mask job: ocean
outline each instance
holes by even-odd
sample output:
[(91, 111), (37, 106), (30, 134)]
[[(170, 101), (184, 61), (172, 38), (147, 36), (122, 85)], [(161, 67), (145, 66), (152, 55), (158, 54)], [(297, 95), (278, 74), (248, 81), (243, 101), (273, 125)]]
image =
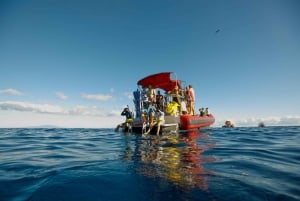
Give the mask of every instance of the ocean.
[(54, 201), (68, 200), (73, 201), (120, 201), (182, 201), (205, 200), (217, 201), (252, 200), (283, 200), (287, 201), (300, 200), (300, 127), (285, 127), (208, 128), (198, 131), (184, 132), (162, 136), (133, 134), (129, 133), (116, 132), (112, 129), (86, 129), (36, 128), (0, 129), (0, 201), (6, 201)]

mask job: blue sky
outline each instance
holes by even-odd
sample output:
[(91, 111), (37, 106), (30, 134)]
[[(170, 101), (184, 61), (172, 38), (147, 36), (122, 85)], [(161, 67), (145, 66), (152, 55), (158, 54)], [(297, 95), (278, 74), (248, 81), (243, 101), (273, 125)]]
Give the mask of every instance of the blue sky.
[(237, 126), (256, 126), (258, 122), (263, 121), (268, 125), (300, 125), (300, 78), (300, 2), (296, 0), (230, 0), (226, 1), (208, 0), (186, 1), (152, 1), (110, 0), (104, 1), (80, 0), (31, 0), (25, 1), (1, 0), (0, 8), (0, 127), (22, 127), (44, 125), (54, 125), (64, 127), (113, 127), (124, 119), (119, 114), (125, 105), (133, 107), (131, 93), (137, 88), (136, 81), (150, 74), (167, 71), (175, 72), (178, 78), (194, 86), (196, 94), (196, 107), (209, 107), (216, 118), (215, 126), (221, 126), (226, 119), (232, 120)]

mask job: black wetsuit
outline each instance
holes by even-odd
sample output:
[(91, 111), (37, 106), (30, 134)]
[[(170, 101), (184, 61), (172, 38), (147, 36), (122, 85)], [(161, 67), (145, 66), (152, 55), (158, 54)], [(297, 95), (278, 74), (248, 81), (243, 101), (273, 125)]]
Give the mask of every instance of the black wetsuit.
[(126, 119), (131, 119), (132, 117), (132, 113), (128, 110), (122, 110), (124, 111), (121, 113), (122, 116), (126, 116)]

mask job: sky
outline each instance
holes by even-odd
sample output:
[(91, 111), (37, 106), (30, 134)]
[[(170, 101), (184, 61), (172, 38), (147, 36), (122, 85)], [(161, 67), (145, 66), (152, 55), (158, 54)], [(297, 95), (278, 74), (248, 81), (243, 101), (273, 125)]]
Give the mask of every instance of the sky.
[(296, 0), (179, 0), (157, 0), (149, 1), (115, 0), (0, 0), (0, 127), (20, 127), (53, 126), (72, 128), (111, 128), (125, 120), (120, 114), (126, 104), (133, 110), (132, 92), (137, 89), (137, 81), (148, 75), (161, 72), (170, 72), (185, 83), (193, 85), (196, 96), (196, 109), (207, 106), (216, 119), (214, 127), (222, 126), (225, 120), (230, 120), (237, 126), (257, 126), (259, 122), (264, 122), (267, 126), (286, 125), (300, 125), (300, 36), (300, 1)]

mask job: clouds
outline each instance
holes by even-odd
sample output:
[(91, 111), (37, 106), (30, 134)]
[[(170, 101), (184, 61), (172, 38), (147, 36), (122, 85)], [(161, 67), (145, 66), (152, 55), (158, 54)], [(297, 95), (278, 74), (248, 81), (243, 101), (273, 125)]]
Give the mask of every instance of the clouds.
[[(56, 98), (66, 101), (64, 107), (56, 104), (51, 104), (52, 101), (50, 100), (45, 103), (35, 103), (31, 101), (26, 101), (31, 96), (27, 96), (18, 101), (10, 100), (2, 96), (2, 102), (0, 99), (0, 110), (7, 111), (29, 112), (43, 114), (53, 114), (75, 116), (87, 116), (110, 117), (119, 116), (119, 109), (114, 109), (102, 106), (91, 106), (88, 101), (108, 102), (114, 100), (113, 96), (109, 94), (82, 94), (77, 96), (73, 96), (71, 101), (66, 93), (59, 91), (55, 92)], [(15, 95), (20, 96), (24, 94), (16, 89), (9, 88), (11, 89), (6, 89), (0, 90), (0, 95), (2, 94)], [(111, 87), (110, 91), (112, 94), (115, 90)], [(130, 96), (122, 94), (126, 97), (130, 99)], [(83, 102), (79, 100), (79, 99), (85, 100)], [(45, 102), (45, 100), (42, 101)], [(81, 104), (75, 104), (80, 103)]]
[(111, 111), (107, 108), (95, 106), (90, 106), (78, 105), (73, 107), (68, 111), (69, 116), (70, 115), (74, 115), (87, 116), (97, 116), (102, 117), (111, 116)]
[[(78, 127), (83, 128), (111, 128), (123, 121), (123, 117), (119, 114), (122, 107), (114, 106), (106, 106), (104, 102), (108, 102), (114, 99), (112, 95), (106, 94), (85, 94), (69, 97), (65, 92), (58, 91), (53, 94), (53, 98), (46, 100), (42, 100), (42, 103), (32, 101), (33, 94), (22, 97), (23, 93), (15, 89), (4, 89), (0, 91), (0, 127), (25, 127), (46, 125), (50, 125), (62, 127), (74, 128)], [(54, 99), (55, 97), (64, 101), (64, 104), (59, 103)], [(18, 97), (18, 100), (11, 100), (13, 96), (18, 96), (22, 96), (21, 99)], [(97, 101), (98, 103), (93, 102), (95, 105), (90, 105), (90, 101)], [(110, 89), (110, 93), (114, 93), (114, 89)]]
[(96, 116), (100, 117), (113, 116), (118, 116), (120, 112), (116, 112), (115, 110), (110, 110), (106, 108), (102, 107), (94, 106), (90, 106), (78, 105), (68, 108), (64, 108), (60, 106), (56, 105), (48, 104), (39, 104), (27, 102), (17, 101), (3, 101), (5, 102), (0, 102), (0, 110), (13, 111), (26, 112), (30, 112), (44, 114), (57, 114), (61, 115), (80, 116)]
[(62, 100), (64, 100), (68, 99), (68, 96), (61, 92), (56, 92), (56, 97)]
[[(118, 123), (122, 122), (123, 118), (120, 114), (120, 108), (111, 108), (96, 106), (77, 105), (69, 107), (64, 107), (52, 104), (41, 104), (18, 101), (2, 101), (0, 104), (0, 127), (11, 127), (49, 125), (48, 121), (52, 122), (51, 125), (62, 127), (113, 127)], [(229, 119), (234, 123), (236, 127), (247, 127), (252, 126), (256, 127), (261, 121), (267, 126), (300, 126), (300, 115), (295, 115), (293, 116), (272, 116), (260, 118), (253, 117), (242, 119)], [(216, 115), (216, 122), (211, 127), (221, 127), (224, 123), (226, 119), (219, 119)]]
[(129, 99), (133, 100), (132, 99), (134, 98), (132, 93), (126, 92), (124, 92), (123, 95)]
[(81, 98), (88, 100), (104, 101), (108, 101), (113, 100), (113, 97), (111, 95), (95, 94), (83, 94), (82, 93)]
[(118, 124), (123, 121), (123, 117), (120, 114), (120, 109), (113, 109), (96, 106), (90, 106), (78, 105), (70, 107), (63, 107), (58, 105), (48, 104), (39, 104), (27, 102), (17, 101), (4, 101), (0, 103), (0, 127), (10, 128), (21, 127), (41, 126), (46, 125), (51, 125), (60, 127), (71, 128), (110, 128), (114, 127)]
[(47, 126), (54, 126), (64, 128), (113, 128), (123, 120), (120, 116), (118, 117), (109, 117), (87, 116), (71, 115), (51, 114), (27, 112), (11, 111), (0, 111), (0, 127), (5, 128), (21, 128)]
[[(104, 102), (113, 100), (113, 96), (112, 95), (102, 94), (84, 94), (84, 93), (80, 95), (81, 98), (87, 100), (104, 101)], [(0, 94), (11, 95), (19, 96), (23, 96), (25, 94), (17, 90), (12, 88), (9, 88), (7, 89), (0, 90)], [(62, 100), (67, 100), (68, 98), (68, 96), (64, 93), (59, 91), (55, 93), (55, 95), (56, 97)], [(124, 93), (124, 97), (125, 96), (129, 98), (131, 98), (133, 97), (127, 94), (129, 93)], [(114, 89), (112, 88), (110, 90), (112, 94), (114, 91)]]
[(15, 89), (10, 88), (8, 89), (0, 90), (0, 94), (3, 94), (12, 95), (20, 96), (25, 95), (23, 93)]
[(3, 101), (5, 102), (0, 102), (0, 109), (3, 110), (10, 110), (21, 111), (41, 113), (56, 114), (66, 114), (68, 113), (66, 110), (59, 106), (47, 104), (35, 104), (27, 102), (11, 101)]
[[(111, 102), (116, 98), (109, 94), (84, 94), (73, 96), (71, 101), (67, 94), (59, 91), (52, 95), (57, 98), (64, 101), (63, 105), (56, 100), (55, 104), (50, 100), (45, 100), (41, 103), (28, 101), (29, 95), (23, 96), (24, 93), (12, 88), (8, 89), (0, 90), (0, 95), (2, 94), (0, 101), (0, 115), (2, 119), (0, 122), (0, 127), (3, 127), (13, 125), (12, 127), (17, 127), (21, 125), (24, 125), (25, 119), (29, 126), (34, 124), (37, 126), (43, 122), (47, 123), (47, 120), (51, 120), (53, 124), (62, 127), (72, 127), (72, 120), (74, 127), (86, 127), (87, 125), (90, 127), (101, 127), (101, 125), (109, 126), (113, 127), (115, 124), (123, 121), (123, 117), (120, 116), (120, 112), (124, 105), (124, 104), (128, 104), (128, 100), (132, 101), (133, 97), (132, 94), (125, 92), (120, 94), (119, 100), (122, 101), (122, 106), (108, 106), (105, 102)], [(278, 116), (254, 117), (235, 118), (229, 119), (238, 127), (258, 126), (261, 121), (267, 126), (279, 126), (300, 125), (300, 116), (295, 115), (291, 116), (285, 115), (287, 116)], [(213, 127), (221, 127), (227, 119), (221, 118), (222, 114), (216, 115), (216, 121)], [(9, 94), (9, 98), (16, 96), (22, 96), (15, 98), (20, 101), (12, 100), (4, 100), (7, 99)], [(10, 122), (6, 119), (9, 115), (11, 117)], [(21, 121), (20, 115), (22, 116), (24, 121)], [(30, 118), (33, 117), (31, 125)], [(20, 121), (16, 121), (13, 119), (20, 119)], [(43, 121), (38, 118), (43, 117)], [(96, 122), (93, 126), (91, 122)], [(97, 123), (101, 118), (101, 122)], [(115, 90), (111, 89), (112, 93)], [(80, 120), (80, 119), (82, 119), (82, 124)], [(83, 121), (87, 121), (84, 124)]]
[[(254, 127), (258, 126), (259, 123), (262, 122), (267, 126), (299, 126), (300, 124), (300, 116), (298, 115), (289, 115), (285, 116), (278, 116), (258, 117), (253, 117), (242, 119), (241, 118), (237, 119), (228, 119), (231, 120), (233, 122), (236, 127), (245, 127), (254, 126)], [(223, 123), (226, 121), (225, 119), (219, 120), (217, 119), (215, 124), (212, 126), (216, 127), (220, 127), (225, 124)]]
[[(113, 100), (113, 97), (111, 95), (97, 94), (81, 94), (80, 98), (87, 100), (104, 101), (104, 102), (108, 101)], [(55, 94), (57, 98), (61, 99), (62, 100), (67, 100), (68, 98), (68, 97), (65, 93), (61, 92), (56, 92)]]

